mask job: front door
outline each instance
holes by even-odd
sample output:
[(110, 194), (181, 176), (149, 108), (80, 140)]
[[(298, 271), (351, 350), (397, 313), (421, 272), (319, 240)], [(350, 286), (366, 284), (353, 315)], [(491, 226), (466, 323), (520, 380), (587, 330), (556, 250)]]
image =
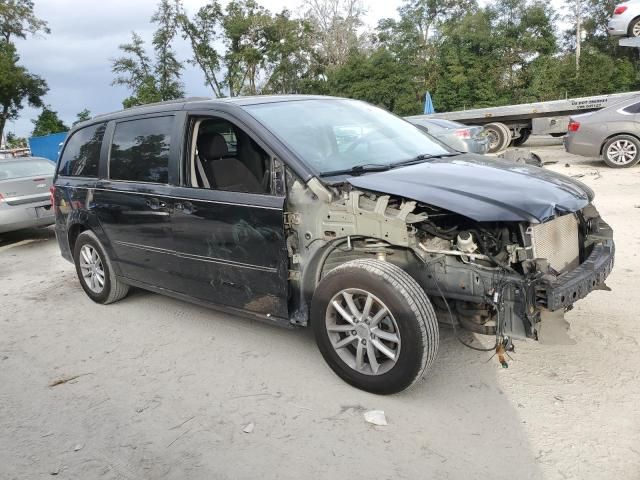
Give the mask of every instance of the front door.
[(264, 315), (280, 318), (288, 318), (288, 259), (284, 231), (284, 197), (271, 194), (271, 156), (248, 135), (233, 123), (218, 117), (189, 118), (191, 137), (187, 143), (192, 146), (185, 156), (185, 184), (174, 189), (175, 200), (172, 226), (180, 288), (183, 293), (207, 301)]

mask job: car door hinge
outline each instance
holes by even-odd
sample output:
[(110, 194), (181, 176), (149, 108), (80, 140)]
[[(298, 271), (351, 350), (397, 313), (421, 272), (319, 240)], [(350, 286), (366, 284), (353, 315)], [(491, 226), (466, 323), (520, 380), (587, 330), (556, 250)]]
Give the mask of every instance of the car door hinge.
[(301, 216), (299, 213), (291, 212), (285, 212), (284, 215), (284, 221), (286, 226), (290, 227), (294, 225), (299, 225), (301, 222)]
[(290, 280), (294, 280), (299, 281), (301, 277), (301, 275), (300, 271), (296, 270), (289, 270), (288, 273), (288, 279)]

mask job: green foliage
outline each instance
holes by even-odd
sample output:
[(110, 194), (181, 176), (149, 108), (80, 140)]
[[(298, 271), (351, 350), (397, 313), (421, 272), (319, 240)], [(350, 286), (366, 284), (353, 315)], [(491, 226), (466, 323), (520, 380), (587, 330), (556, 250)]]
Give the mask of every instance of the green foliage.
[(0, 35), (8, 44), (13, 37), (25, 39), (28, 34), (35, 34), (39, 32), (50, 33), (49, 29), (46, 22), (36, 17), (34, 11), (34, 2), (31, 0), (0, 0)]
[[(619, 48), (606, 32), (606, 24), (617, 0), (580, 0), (585, 38), (582, 44), (580, 70), (576, 69), (575, 42), (577, 0), (567, 0), (569, 14), (561, 18), (547, 0), (403, 0), (396, 18), (382, 19), (372, 31), (362, 21), (365, 3), (361, 0), (300, 0), (302, 16), (298, 18), (286, 10), (273, 14), (257, 0), (210, 0), (192, 16), (187, 15), (180, 0), (161, 0), (153, 21), (159, 25), (153, 40), (155, 61), (146, 54), (143, 40), (134, 33), (131, 43), (121, 46), (126, 56), (113, 62), (116, 83), (128, 85), (134, 93), (124, 104), (131, 105), (171, 98), (181, 92), (180, 75), (182, 66), (171, 49), (172, 41), (180, 34), (191, 46), (190, 64), (202, 70), (206, 83), (216, 97), (273, 93), (311, 93), (344, 96), (366, 100), (401, 114), (420, 114), (426, 91), (431, 92), (438, 111), (550, 100), (568, 97), (624, 91), (639, 87), (637, 51)], [(558, 31), (561, 21), (570, 23), (567, 32)]]
[(74, 125), (81, 122), (89, 120), (91, 117), (91, 112), (87, 109), (85, 108), (77, 114), (76, 119), (73, 123), (73, 125)]
[(378, 105), (402, 115), (408, 115), (420, 109), (422, 99), (417, 96), (412, 84), (413, 77), (409, 71), (405, 70), (389, 51), (382, 47), (369, 54), (359, 53), (352, 54), (345, 65), (333, 72), (327, 83), (327, 90), (334, 95), (360, 99)]
[(58, 116), (57, 112), (52, 110), (49, 106), (44, 106), (41, 113), (36, 120), (32, 120), (34, 127), (32, 132), (32, 136), (41, 136), (68, 131), (69, 129)]
[(179, 98), (185, 96), (180, 78), (183, 67), (182, 63), (178, 61), (172, 48), (172, 43), (178, 32), (179, 18), (178, 6), (167, 0), (161, 0), (158, 9), (150, 20), (159, 26), (154, 33), (152, 43), (155, 55), (154, 62), (147, 54), (144, 41), (136, 32), (132, 32), (131, 42), (118, 46), (125, 55), (116, 59), (112, 60), (112, 72), (117, 75), (112, 84), (126, 86), (132, 91), (132, 95), (123, 101), (123, 107), (128, 108), (133, 106)]
[(8, 132), (6, 136), (6, 141), (5, 143), (7, 148), (11, 149), (18, 148), (27, 148), (27, 139), (23, 137), (19, 137), (12, 132)]
[(41, 78), (28, 72), (23, 66), (19, 65), (19, 58), (13, 45), (0, 39), (0, 109), (0, 138), (3, 133), (6, 121), (17, 118), (25, 103), (35, 107), (42, 107), (42, 98), (48, 90), (46, 82)]
[(33, 10), (34, 4), (32, 0), (0, 0), (0, 138), (2, 137), (7, 120), (16, 119), (25, 102), (32, 106), (37, 107), (42, 106), (42, 98), (46, 93), (48, 89), (46, 82), (38, 76), (30, 73), (22, 66), (18, 64), (19, 58), (15, 46), (12, 42), (13, 38), (25, 39), (28, 34), (32, 35), (39, 32), (50, 33), (46, 22), (36, 17)]

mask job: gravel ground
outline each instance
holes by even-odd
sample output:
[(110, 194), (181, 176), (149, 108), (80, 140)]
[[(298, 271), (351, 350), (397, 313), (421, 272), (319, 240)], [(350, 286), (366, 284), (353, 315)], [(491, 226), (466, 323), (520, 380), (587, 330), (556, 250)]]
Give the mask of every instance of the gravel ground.
[[(575, 346), (547, 346), (521, 341), (507, 370), (488, 354), (472, 351), (457, 343), (450, 330), (442, 328), (440, 353), (432, 371), (413, 390), (389, 397), (371, 395), (347, 386), (325, 365), (308, 330), (284, 330), (138, 290), (121, 302), (107, 307), (93, 304), (80, 289), (73, 266), (60, 257), (51, 229), (0, 235), (0, 479), (66, 478), (75, 479), (256, 479), (321, 478), (560, 479), (640, 479), (640, 366), (637, 300), (640, 296), (640, 167), (615, 172), (598, 161), (567, 156), (554, 140), (536, 140), (532, 149), (546, 159), (560, 162), (547, 168), (577, 176), (596, 190), (598, 208), (615, 230), (618, 263), (608, 282), (613, 292), (595, 291), (568, 314)], [(378, 428), (364, 422), (363, 412), (374, 409), (384, 410), (390, 425)], [(50, 388), (52, 382), (73, 377), (70, 381)], [(252, 433), (242, 432), (249, 423), (255, 424)]]

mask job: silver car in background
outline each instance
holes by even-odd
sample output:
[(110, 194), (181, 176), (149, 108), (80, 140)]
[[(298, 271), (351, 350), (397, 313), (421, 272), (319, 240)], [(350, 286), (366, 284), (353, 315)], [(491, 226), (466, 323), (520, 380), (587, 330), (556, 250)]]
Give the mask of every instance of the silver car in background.
[(568, 153), (590, 157), (601, 157), (607, 165), (613, 168), (621, 168), (630, 167), (640, 162), (640, 96), (598, 111), (572, 116), (569, 123), (568, 132), (564, 139), (565, 148)]
[(458, 122), (439, 119), (429, 119), (409, 117), (405, 119), (420, 128), (455, 150), (462, 152), (466, 152), (480, 154), (486, 154), (489, 147), (489, 141), (484, 132), (484, 127), (480, 126), (468, 126)]
[(54, 212), (51, 207), (50, 190), (52, 183), (55, 167), (53, 163), (47, 159), (35, 157), (25, 157), (21, 158), (0, 159), (0, 233), (27, 228), (48, 226), (55, 222)]
[(619, 36), (640, 37), (640, 0), (631, 0), (620, 4), (615, 7), (613, 14), (608, 23), (608, 33), (612, 36)]

